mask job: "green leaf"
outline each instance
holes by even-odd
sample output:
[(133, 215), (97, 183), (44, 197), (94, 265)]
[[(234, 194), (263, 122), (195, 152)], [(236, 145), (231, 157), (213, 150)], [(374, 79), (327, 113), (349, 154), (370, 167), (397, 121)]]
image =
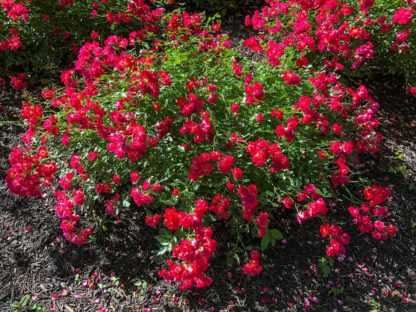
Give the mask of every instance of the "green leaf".
[(45, 312), (45, 309), (42, 307), (38, 305), (34, 305), (32, 308), (32, 310), (34, 310), (36, 312)]
[(30, 295), (25, 295), (22, 299), (21, 301), (22, 307), (26, 307), (30, 304), (31, 300), (31, 299)]
[(11, 304), (11, 308), (16, 310), (21, 309), (21, 305), (20, 302), (16, 301)]
[(236, 260), (237, 264), (239, 264), (240, 266), (241, 261), (237, 253), (234, 253), (234, 259)]
[(263, 251), (267, 249), (268, 245), (269, 245), (271, 240), (270, 235), (267, 235), (267, 232), (266, 235), (265, 234), (261, 241), (261, 250)]
[(324, 278), (326, 278), (330, 275), (331, 271), (330, 267), (326, 265), (322, 265), (324, 266), (321, 266), (322, 273)]
[(148, 288), (148, 284), (147, 281), (143, 281), (142, 285), (141, 286), (141, 294), (143, 295), (147, 289)]
[(170, 233), (166, 233), (158, 236), (156, 236), (156, 240), (163, 246), (166, 246), (170, 244), (173, 238), (173, 237)]
[(283, 235), (280, 230), (274, 229), (272, 229), (267, 231), (269, 234), (270, 232), (271, 238), (272, 236), (275, 240), (279, 240), (283, 239)]
[(167, 251), (168, 253), (168, 246), (165, 246), (160, 249), (159, 250), (157, 254), (157, 256), (160, 256), (166, 253)]
[(178, 201), (177, 197), (173, 197), (171, 198), (166, 200), (162, 199), (159, 199), (160, 202), (164, 204), (170, 206), (172, 206), (178, 203), (176, 202)]
[(333, 264), (333, 259), (331, 258), (327, 258), (323, 257), (319, 259), (318, 264), (322, 272), (323, 277), (326, 278), (331, 274), (331, 267)]

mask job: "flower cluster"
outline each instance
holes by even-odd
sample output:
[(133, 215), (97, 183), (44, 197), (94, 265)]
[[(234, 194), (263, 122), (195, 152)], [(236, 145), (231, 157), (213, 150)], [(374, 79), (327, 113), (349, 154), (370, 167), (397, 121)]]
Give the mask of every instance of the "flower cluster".
[(52, 161), (46, 161), (48, 154), (47, 150), (43, 147), (38, 148), (35, 154), (31, 154), (20, 147), (15, 147), (9, 156), (9, 162), (11, 166), (8, 172), (5, 180), (9, 189), (14, 193), (21, 196), (41, 196), (42, 192), (41, 187), (42, 185), (46, 187), (51, 186), (54, 181), (54, 176), (58, 170), (56, 162)]
[(330, 245), (326, 248), (326, 252), (327, 256), (332, 257), (340, 256), (345, 254), (346, 250), (345, 245), (350, 244), (350, 236), (342, 230), (339, 226), (332, 224), (325, 224), (320, 226), (320, 232), (323, 238), (330, 237)]
[(187, 289), (192, 287), (203, 288), (211, 285), (212, 279), (206, 276), (205, 272), (208, 268), (209, 260), (213, 255), (216, 248), (217, 242), (212, 238), (213, 234), (212, 228), (203, 226), (202, 220), (206, 211), (208, 210), (208, 203), (203, 200), (197, 200), (195, 209), (193, 214), (187, 214), (183, 212), (179, 212), (174, 208), (166, 208), (164, 216), (164, 223), (167, 228), (172, 231), (176, 231), (181, 227), (185, 230), (191, 230), (193, 238), (184, 239), (177, 245), (173, 249), (172, 256), (179, 261), (167, 260), (168, 270), (164, 269), (158, 271), (159, 276), (169, 280), (173, 280), (179, 283), (179, 289)]
[(279, 145), (275, 143), (271, 144), (268, 141), (260, 139), (254, 142), (250, 142), (247, 144), (246, 151), (250, 154), (253, 164), (256, 166), (265, 167), (267, 159), (271, 158), (271, 165), (269, 169), (271, 173), (276, 173), (286, 169), (290, 168), (290, 163), (288, 157), (283, 154), (280, 149)]
[[(410, 61), (406, 55), (399, 55), (405, 52), (409, 53), (409, 47), (413, 45), (416, 40), (411, 35), (414, 29), (415, 22), (414, 5), (411, 1), (397, 3), (387, 2), (377, 2), (372, 0), (352, 1), (334, 1), (330, 0), (318, 1), (288, 0), (290, 1), (268, 0), (267, 5), (261, 11), (257, 11), (251, 16), (246, 16), (246, 26), (251, 26), (256, 30), (261, 30), (263, 34), (245, 40), (244, 44), (252, 50), (259, 53), (265, 52), (269, 62), (273, 66), (278, 66), (285, 55), (291, 55), (295, 50), (297, 55), (296, 66), (301, 67), (311, 63), (317, 64), (342, 71), (348, 69), (356, 70), (369, 60), (373, 60), (377, 65), (394, 72), (401, 70), (407, 74), (408, 79), (412, 79), (412, 72), (407, 67)], [(301, 77), (292, 70), (283, 73), (282, 77), (287, 84), (298, 84)], [(403, 65), (396, 65), (397, 60), (401, 60)], [(396, 52), (393, 57), (390, 52)]]
[(362, 233), (371, 233), (375, 240), (386, 240), (397, 233), (397, 227), (391, 224), (387, 224), (381, 220), (390, 215), (387, 207), (381, 205), (389, 199), (390, 193), (389, 189), (376, 186), (372, 186), (364, 190), (364, 196), (368, 203), (362, 203), (359, 208), (351, 206), (347, 208), (349, 213), (353, 218), (353, 223), (357, 225), (358, 230)]

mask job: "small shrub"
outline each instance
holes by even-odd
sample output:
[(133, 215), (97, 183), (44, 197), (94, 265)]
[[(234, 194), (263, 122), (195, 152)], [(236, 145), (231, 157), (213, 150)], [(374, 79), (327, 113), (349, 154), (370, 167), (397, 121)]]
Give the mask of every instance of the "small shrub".
[[(130, 40), (140, 41), (146, 38), (149, 32), (156, 32), (158, 28), (157, 21), (162, 13), (161, 7), (152, 2), (140, 0), (130, 0), (116, 1), (112, 0), (100, 1), (46, 0), (25, 1), (5, 0), (0, 3), (0, 33), (2, 37), (0, 41), (0, 57), (3, 61), (0, 65), (0, 76), (5, 76), (15, 72), (26, 72), (30, 74), (33, 83), (40, 79), (55, 78), (63, 68), (68, 68), (75, 59), (79, 49), (85, 42), (92, 39), (103, 40), (110, 35), (116, 35), (125, 36), (131, 34)], [(164, 1), (157, 1), (159, 5)]]

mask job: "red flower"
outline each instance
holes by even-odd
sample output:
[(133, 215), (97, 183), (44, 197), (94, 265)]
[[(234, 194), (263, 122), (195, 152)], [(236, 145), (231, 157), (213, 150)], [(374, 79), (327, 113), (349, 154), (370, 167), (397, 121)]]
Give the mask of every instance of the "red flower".
[(253, 251), (251, 255), (251, 258), (249, 262), (243, 265), (242, 269), (244, 273), (248, 275), (253, 277), (259, 275), (263, 270), (263, 268), (261, 264), (260, 263), (260, 253), (257, 251)]
[(254, 142), (249, 142), (249, 143), (246, 148), (246, 152), (250, 154), (252, 161), (253, 162), (255, 166), (262, 167), (266, 165), (265, 162), (269, 157), (270, 156), (269, 151), (269, 145), (268, 141), (259, 139), (260, 140), (258, 140)]
[(283, 199), (283, 203), (286, 209), (290, 209), (294, 203), (294, 202), (290, 197), (286, 197)]
[(242, 213), (244, 220), (248, 221), (248, 222), (252, 220), (256, 207), (257, 209), (258, 203), (257, 196), (258, 192), (257, 190), (257, 186), (253, 184), (252, 184), (247, 187), (245, 186), (240, 186), (237, 191), (243, 205), (243, 211)]
[(237, 180), (242, 178), (244, 174), (244, 171), (240, 168), (237, 167), (232, 170), (232, 172), (233, 178)]
[(276, 109), (274, 110), (270, 113), (271, 117), (272, 117), (279, 120), (283, 119), (284, 115), (283, 111), (279, 109)]
[(376, 186), (371, 186), (373, 187), (365, 188), (364, 193), (365, 199), (369, 201), (370, 202), (370, 206), (376, 206), (383, 203), (389, 198), (391, 194), (389, 189)]
[(224, 174), (228, 174), (231, 171), (235, 161), (233, 156), (225, 156), (221, 158), (217, 165), (218, 169)]
[(263, 237), (266, 233), (268, 227), (269, 215), (267, 212), (260, 212), (258, 215), (256, 222), (256, 226), (258, 227), (258, 235), (261, 237)]
[(406, 91), (410, 94), (414, 96), (416, 96), (416, 86), (413, 86), (406, 89)]
[(289, 85), (296, 85), (300, 84), (301, 78), (300, 76), (296, 74), (292, 71), (286, 71), (288, 72), (283, 72), (282, 77), (283, 80)]
[(333, 224), (325, 224), (320, 226), (320, 231), (322, 238), (330, 237), (330, 245), (326, 247), (326, 252), (327, 256), (332, 257), (340, 256), (345, 254), (346, 250), (345, 245), (350, 244), (350, 236), (346, 233), (344, 233), (342, 229), (338, 226)]
[(262, 84), (256, 81), (253, 85), (247, 84), (244, 85), (244, 90), (246, 94), (246, 104), (250, 106), (256, 103), (261, 103), (265, 94), (264, 89)]
[(139, 181), (140, 177), (139, 173), (137, 172), (139, 171), (132, 171), (130, 174), (130, 178), (132, 183), (135, 184)]
[(161, 218), (161, 215), (159, 214), (155, 214), (157, 215), (147, 216), (145, 219), (146, 226), (147, 225), (151, 227), (156, 228)]
[(154, 202), (154, 198), (151, 196), (142, 192), (140, 192), (138, 187), (134, 187), (131, 192), (131, 196), (138, 207), (140, 207), (144, 205), (148, 205)]
[(167, 208), (165, 209), (164, 218), (164, 224), (169, 230), (174, 231), (178, 230), (180, 226), (181, 220), (179, 214), (176, 209), (177, 208)]
[(263, 47), (261, 45), (255, 37), (251, 37), (249, 38), (244, 40), (243, 44), (247, 47), (251, 49), (252, 51), (257, 52), (261, 52), (263, 51)]
[(359, 8), (365, 12), (367, 12), (370, 7), (371, 9), (374, 5), (375, 0), (359, 0), (360, 2)]
[(209, 206), (210, 211), (214, 212), (216, 215), (225, 220), (229, 220), (230, 219), (230, 215), (228, 213), (228, 209), (230, 205), (230, 199), (220, 194), (217, 194), (212, 200), (211, 204)]

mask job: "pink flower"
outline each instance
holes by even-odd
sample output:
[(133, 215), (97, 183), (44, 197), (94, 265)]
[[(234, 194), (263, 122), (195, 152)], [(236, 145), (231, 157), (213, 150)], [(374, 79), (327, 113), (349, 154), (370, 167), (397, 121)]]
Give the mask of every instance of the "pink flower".
[(410, 24), (412, 22), (412, 18), (414, 13), (414, 9), (412, 8), (399, 8), (395, 13), (392, 18), (392, 21), (399, 24), (404, 25)]

